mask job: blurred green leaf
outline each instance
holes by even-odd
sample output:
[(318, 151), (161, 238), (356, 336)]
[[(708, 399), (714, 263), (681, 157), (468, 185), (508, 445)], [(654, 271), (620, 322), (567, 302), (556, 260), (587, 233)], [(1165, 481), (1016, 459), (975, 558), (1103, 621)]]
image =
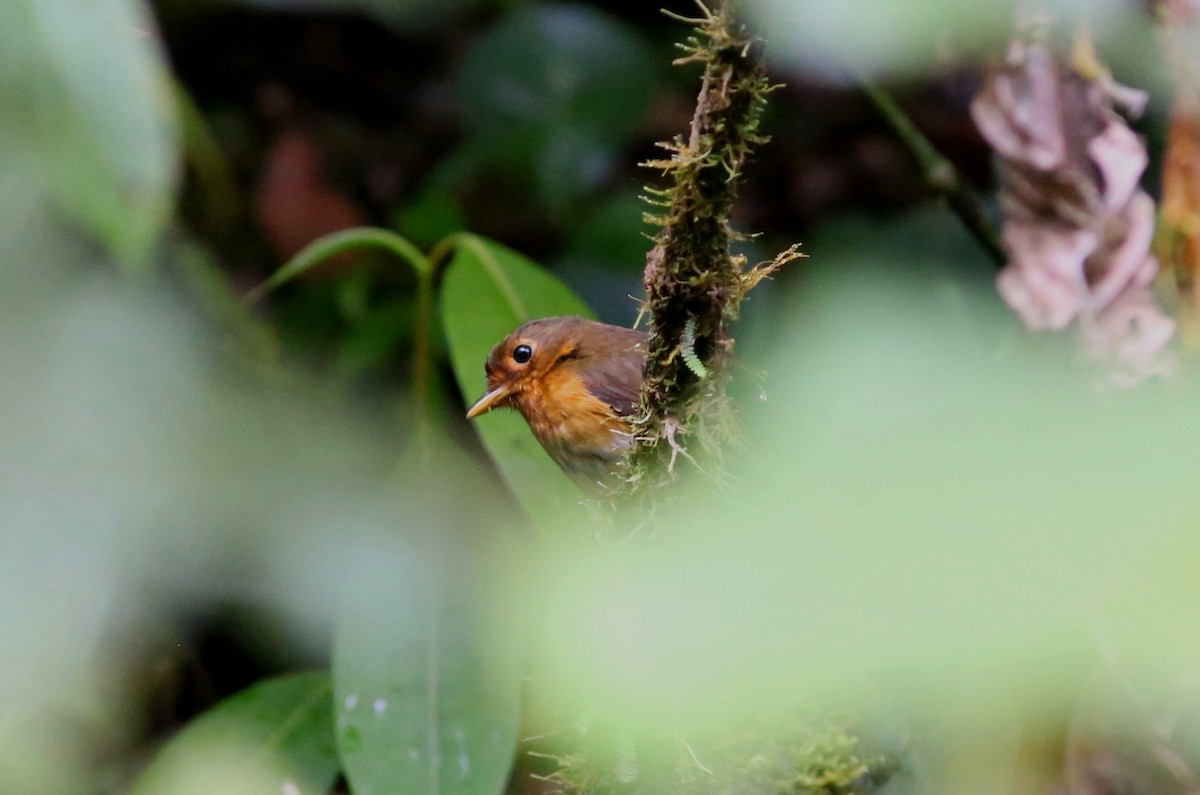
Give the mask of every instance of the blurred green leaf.
[(451, 565), (444, 554), (410, 554), (397, 561), (387, 580), (374, 579), (374, 587), (354, 589), (352, 608), (339, 623), (334, 652), (337, 747), (353, 791), (384, 795), (495, 795), (503, 791), (516, 748), (522, 675), (513, 634), (502, 632), (476, 582), (460, 565)]
[(641, 122), (654, 92), (656, 60), (637, 32), (596, 10), (582, 5), (554, 4), (520, 8), (506, 17), (477, 41), (466, 56), (457, 84), (459, 104), (471, 145), (483, 151), (487, 159), (530, 181), (548, 207), (560, 210), (590, 193), (607, 175), (618, 152)]
[[(640, 560), (619, 547), (609, 554), (580, 555), (543, 598), (561, 607), (562, 624), (548, 653), (569, 657), (574, 686), (647, 722), (728, 719), (721, 706), (696, 695), (721, 691), (741, 711), (813, 690), (831, 692), (864, 672), (881, 689), (972, 693), (992, 706), (1033, 694), (1043, 708), (1089, 661), (1113, 655), (1156, 663), (1168, 682), (1194, 669), (1200, 653), (1195, 637), (1197, 548), (1193, 530), (1200, 512), (1190, 454), (1200, 442), (1195, 382), (1119, 396), (1094, 393), (1083, 369), (1072, 369), (1053, 349), (1008, 356), (1001, 344), (1008, 326), (992, 324), (994, 297), (938, 294), (927, 281), (888, 277), (907, 256), (895, 248), (872, 272), (876, 280), (811, 280), (793, 322), (780, 326), (766, 402), (746, 411), (747, 451), (728, 467), (738, 477), (720, 497), (697, 492), (688, 508), (663, 520), (663, 542), (641, 548)], [(974, 333), (964, 333), (964, 317), (977, 319)]]
[(396, 213), (393, 223), (399, 232), (418, 245), (431, 246), (466, 227), (466, 221), (461, 210), (453, 199), (436, 190), (428, 190), (415, 198)]
[(631, 191), (606, 198), (577, 226), (558, 262), (563, 265), (581, 265), (612, 270), (625, 274), (634, 274), (640, 279), (650, 244), (645, 236), (658, 230), (642, 220), (649, 207), (640, 195), (640, 191)]
[[(42, 450), (19, 457), (27, 469), (17, 473), (12, 466), (0, 467), (0, 500), (5, 506), (0, 524), (0, 633), (6, 640), (0, 654), (0, 714), (75, 692), (103, 635), (120, 579), (112, 551), (115, 534), (113, 517), (82, 493), (62, 494), (49, 506), (16, 484), (37, 465), (29, 460)], [(15, 424), (29, 424), (28, 415), (18, 415), (20, 398), (0, 401), (10, 415), (3, 420), (10, 450), (20, 450), (20, 435), (10, 431)], [(9, 351), (0, 350), (0, 366), (7, 375), (13, 372)], [(55, 444), (48, 433), (39, 436), (43, 449)], [(34, 378), (23, 382), (36, 390)]]
[(192, 241), (181, 239), (169, 242), (171, 256), (166, 268), (177, 276), (200, 311), (215, 324), (233, 345), (245, 362), (251, 362), (265, 374), (281, 375), (284, 369), (280, 361), (280, 347), (275, 330), (247, 309), (225, 275), (207, 251)]
[(220, 703), (196, 719), (167, 744), (131, 790), (132, 795), (158, 795), (169, 792), (223, 792), (232, 759), (245, 764), (257, 764), (276, 778), (270, 792), (301, 793), (305, 795), (320, 795), (328, 790), (338, 773), (333, 734), (332, 696), (329, 676), (324, 671), (290, 675), (261, 682)]
[(396, 358), (403, 342), (411, 337), (415, 314), (413, 301), (406, 297), (400, 300), (393, 300), (366, 310), (336, 343), (335, 371), (342, 377), (348, 379), (359, 378), (380, 370)]
[[(508, 248), (472, 235), (457, 236), (455, 253), (446, 271), (442, 287), (440, 312), (455, 374), (465, 402), (469, 405), (486, 392), (485, 362), (492, 347), (521, 324), (533, 318), (561, 315), (592, 316), (589, 310), (568, 288), (543, 269)], [(577, 503), (578, 491), (541, 448), (518, 413), (501, 409), (478, 418), (475, 422), (484, 443), (508, 485), (532, 518), (544, 528)]]
[(466, 8), (480, 5), (482, 0), (240, 0), (243, 4), (273, 10), (300, 12), (334, 12), (371, 14), (380, 21), (402, 31), (425, 31), (436, 30), (438, 25), (446, 25)]
[(553, 271), (579, 292), (580, 296), (596, 309), (600, 318), (613, 323), (633, 324), (638, 310), (638, 303), (630, 297), (642, 294), (641, 278), (649, 243), (645, 236), (654, 230), (642, 220), (648, 207), (636, 191), (630, 191), (606, 198), (574, 230), (563, 252), (552, 265)]
[(94, 0), (85, 4), (63, 0), (9, 0), (0, 6), (0, 118), (0, 169), (25, 172), (42, 184), (62, 210), (100, 237), (118, 258), (131, 265), (146, 265), (152, 246), (170, 213), (179, 168), (174, 107), (152, 23), (144, 4), (135, 0)]
[[(847, 68), (850, 63), (882, 76), (933, 70), (944, 61), (947, 49), (971, 58), (985, 52), (998, 59), (1012, 30), (1015, 10), (1021, 5), (1013, 0), (985, 3), (965, 3), (954, 0), (866, 0), (852, 4), (804, 3), (793, 0), (752, 0), (747, 4), (757, 30), (769, 32), (772, 57), (830, 79), (854, 83), (853, 70)], [(1086, 21), (1092, 32), (1122, 31), (1146, 26), (1149, 16), (1129, 4), (1088, 0), (1044, 0), (1043, 4), (1054, 18)]]

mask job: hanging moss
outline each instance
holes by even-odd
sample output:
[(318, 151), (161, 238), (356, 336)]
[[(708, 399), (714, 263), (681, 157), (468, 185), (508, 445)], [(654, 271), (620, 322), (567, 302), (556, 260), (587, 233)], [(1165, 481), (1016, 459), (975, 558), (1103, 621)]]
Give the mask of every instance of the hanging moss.
[(638, 737), (636, 742), (600, 741), (594, 736), (589, 737), (589, 753), (555, 757), (559, 768), (544, 780), (564, 795), (780, 795), (872, 795), (901, 773), (896, 755), (864, 749), (856, 733), (838, 721), (830, 719), (819, 723), (766, 724), (744, 727), (720, 738)]

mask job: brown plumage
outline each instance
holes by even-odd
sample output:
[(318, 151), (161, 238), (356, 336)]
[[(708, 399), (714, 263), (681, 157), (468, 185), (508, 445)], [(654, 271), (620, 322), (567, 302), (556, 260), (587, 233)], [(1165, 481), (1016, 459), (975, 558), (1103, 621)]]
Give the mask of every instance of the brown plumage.
[(644, 332), (570, 316), (538, 319), (522, 325), (493, 348), (485, 364), (488, 392), (467, 411), (470, 420), (495, 408), (510, 407), (519, 411), (544, 449), (568, 476), (581, 485), (591, 486), (611, 480), (630, 444), (629, 416), (636, 407), (645, 359)]

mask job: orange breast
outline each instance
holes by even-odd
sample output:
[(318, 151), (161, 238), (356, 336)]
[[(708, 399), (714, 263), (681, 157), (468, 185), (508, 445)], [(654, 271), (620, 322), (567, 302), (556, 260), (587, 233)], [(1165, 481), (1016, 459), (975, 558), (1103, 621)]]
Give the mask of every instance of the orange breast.
[(516, 405), (541, 445), (568, 475), (583, 480), (602, 480), (612, 473), (614, 466), (623, 456), (630, 443), (630, 427), (627, 421), (614, 413), (611, 407), (591, 394), (573, 371), (552, 371), (547, 377), (526, 387)]

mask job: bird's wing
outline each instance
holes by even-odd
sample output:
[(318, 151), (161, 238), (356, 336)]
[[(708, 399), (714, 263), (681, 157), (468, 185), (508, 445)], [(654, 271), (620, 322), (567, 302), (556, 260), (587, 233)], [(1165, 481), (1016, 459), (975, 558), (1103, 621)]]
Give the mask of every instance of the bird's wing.
[(637, 403), (645, 360), (645, 336), (642, 332), (630, 330), (620, 340), (606, 350), (586, 352), (587, 366), (580, 369), (580, 376), (588, 392), (609, 405), (618, 416), (627, 416), (632, 414)]

